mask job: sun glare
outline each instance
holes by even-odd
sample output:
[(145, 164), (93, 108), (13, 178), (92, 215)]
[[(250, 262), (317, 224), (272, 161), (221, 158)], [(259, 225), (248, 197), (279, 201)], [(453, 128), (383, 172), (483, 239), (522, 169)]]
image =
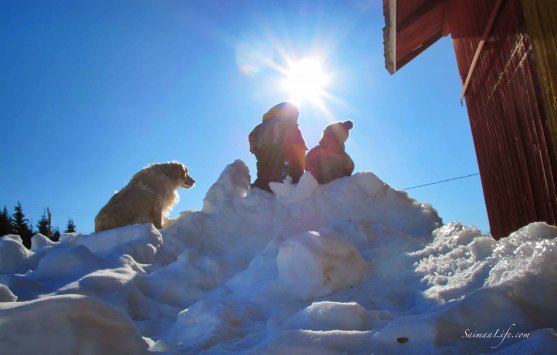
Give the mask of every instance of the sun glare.
[(307, 101), (316, 104), (320, 104), (325, 93), (325, 89), (329, 83), (329, 76), (323, 70), (322, 62), (315, 58), (307, 58), (297, 61), (290, 62), (285, 73), (286, 77), (283, 83), (283, 88), (290, 96), (290, 101), (297, 104), (301, 104)]

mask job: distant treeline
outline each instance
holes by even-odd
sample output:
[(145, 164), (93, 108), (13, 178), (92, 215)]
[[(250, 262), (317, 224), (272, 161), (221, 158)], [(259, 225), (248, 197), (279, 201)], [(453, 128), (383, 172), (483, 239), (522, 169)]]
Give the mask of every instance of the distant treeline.
[[(5, 205), (2, 212), (0, 215), (0, 236), (11, 234), (19, 235), (22, 239), (23, 245), (29, 249), (31, 248), (31, 239), (35, 234), (40, 233), (48, 237), (53, 241), (58, 241), (61, 234), (58, 227), (52, 227), (51, 222), (51, 214), (49, 208), (46, 208), (43, 213), (40, 220), (36, 223), (36, 231), (33, 226), (25, 216), (21, 204), (18, 202), (12, 215), (9, 214)], [(73, 220), (69, 219), (66, 227), (63, 233), (72, 233), (76, 231), (76, 227)]]

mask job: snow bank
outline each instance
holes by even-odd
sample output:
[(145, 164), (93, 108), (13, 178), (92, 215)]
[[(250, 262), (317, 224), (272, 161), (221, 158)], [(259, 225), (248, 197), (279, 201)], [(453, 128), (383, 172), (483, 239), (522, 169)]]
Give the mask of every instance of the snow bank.
[[(208, 190), (202, 210), (184, 213), (170, 226), (158, 232), (152, 225), (126, 227), (89, 235), (67, 234), (56, 244), (36, 235), (31, 251), (24, 249), (18, 236), (0, 238), (0, 352), (43, 352), (51, 346), (61, 352), (80, 352), (82, 344), (100, 352), (142, 353), (146, 350), (171, 354), (242, 352), (247, 353), (498, 353), (529, 352), (549, 353), (556, 343), (555, 329), (557, 285), (557, 228), (536, 222), (499, 241), (455, 222), (443, 226), (433, 207), (413, 200), (404, 192), (394, 190), (371, 173), (361, 173), (320, 186), (310, 174), (303, 175), (298, 185), (272, 183), (273, 194), (249, 188), (250, 176), (245, 163), (237, 161), (226, 167), (217, 182)], [(38, 331), (31, 342), (27, 339), (22, 327)]]

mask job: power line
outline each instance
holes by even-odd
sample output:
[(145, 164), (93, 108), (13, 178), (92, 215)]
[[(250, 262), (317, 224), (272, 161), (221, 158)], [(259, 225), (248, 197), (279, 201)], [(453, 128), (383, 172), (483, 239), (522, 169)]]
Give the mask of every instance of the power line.
[(480, 175), (478, 174), (480, 173), (473, 173), (475, 174), (471, 174), (463, 176), (453, 178), (439, 181), (429, 183), (406, 188), (402, 189), (403, 190), (408, 190), (423, 187), (432, 185), (439, 184), (456, 180), (467, 178)]

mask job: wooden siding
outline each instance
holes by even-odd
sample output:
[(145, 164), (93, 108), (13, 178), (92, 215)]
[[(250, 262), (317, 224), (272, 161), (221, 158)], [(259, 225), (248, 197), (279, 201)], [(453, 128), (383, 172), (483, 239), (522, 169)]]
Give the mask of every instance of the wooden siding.
[[(497, 239), (533, 221), (544, 221), (554, 225), (557, 221), (557, 194), (556, 190), (557, 162), (548, 111), (533, 52), (532, 41), (528, 33), (520, 0), (505, 0), (502, 5), (478, 62), (465, 97), (479, 166), (492, 235)], [(446, 15), (452, 35), (461, 77), (465, 78), (496, 0), (450, 0)]]

